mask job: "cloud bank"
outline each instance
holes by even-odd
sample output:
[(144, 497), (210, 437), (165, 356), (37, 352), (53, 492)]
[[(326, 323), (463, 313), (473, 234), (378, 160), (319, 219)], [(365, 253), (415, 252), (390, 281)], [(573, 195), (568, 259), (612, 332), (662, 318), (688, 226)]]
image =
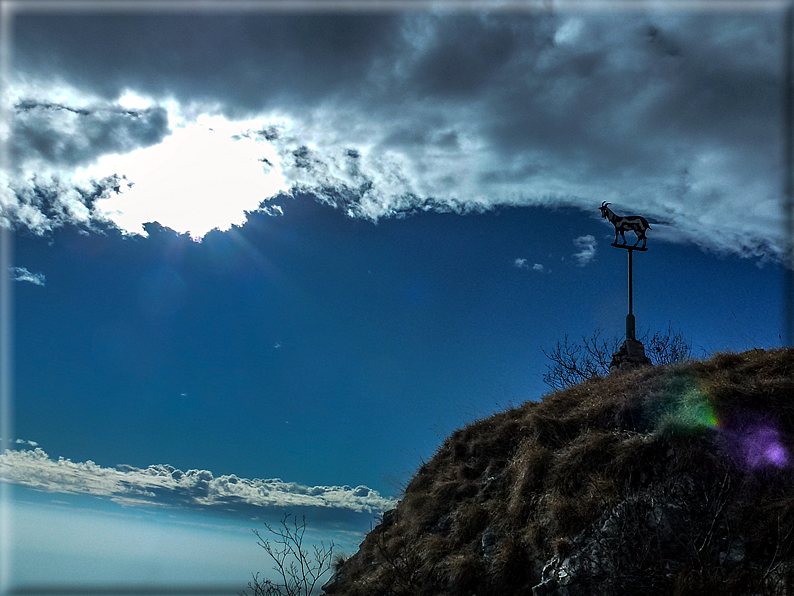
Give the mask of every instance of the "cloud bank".
[(659, 240), (693, 242), (705, 248), (752, 257), (776, 257), (782, 252), (781, 191), (782, 12), (768, 11), (658, 10), (618, 12), (423, 12), (356, 14), (138, 14), (20, 15), (15, 22), (15, 73), (3, 99), (10, 105), (12, 168), (5, 188), (3, 221), (43, 233), (60, 225), (114, 225), (130, 233), (142, 233), (141, 224), (151, 220), (198, 237), (213, 227), (228, 228), (279, 194), (309, 193), (352, 216), (374, 220), (421, 210), (476, 211), (503, 205), (570, 205), (589, 211), (609, 200), (619, 213), (641, 213), (653, 222)]
[(233, 512), (250, 512), (252, 508), (273, 508), (284, 509), (307, 508), (344, 511), (359, 513), (379, 513), (397, 506), (396, 502), (365, 486), (320, 486), (310, 487), (277, 479), (246, 479), (231, 475), (214, 476), (211, 471), (194, 469), (184, 472), (169, 465), (157, 464), (144, 469), (123, 465), (112, 468), (101, 467), (92, 461), (76, 462), (64, 458), (52, 459), (40, 447), (30, 450), (7, 450), (0, 457), (0, 480), (48, 492), (87, 494), (106, 497), (125, 505), (154, 505)]

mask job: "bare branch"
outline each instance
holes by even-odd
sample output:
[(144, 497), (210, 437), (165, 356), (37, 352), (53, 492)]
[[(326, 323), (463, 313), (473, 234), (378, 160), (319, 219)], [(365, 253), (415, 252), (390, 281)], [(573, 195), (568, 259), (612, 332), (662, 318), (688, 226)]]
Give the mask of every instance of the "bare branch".
[[(554, 390), (558, 390), (578, 384), (594, 377), (602, 377), (608, 375), (612, 354), (618, 351), (622, 338), (618, 337), (607, 339), (602, 336), (604, 330), (598, 329), (589, 337), (583, 335), (580, 343), (570, 342), (568, 334), (549, 351), (543, 350), (543, 354), (551, 361), (542, 377), (544, 383)], [(666, 365), (692, 360), (691, 343), (686, 340), (682, 332), (673, 329), (669, 324), (667, 330), (655, 332), (652, 336), (648, 330), (638, 338), (645, 345), (646, 353), (653, 364)]]
[[(272, 570), (276, 572), (277, 580), (273, 581), (268, 579), (260, 580), (258, 573), (253, 576), (253, 582), (249, 582), (248, 587), (252, 592), (252, 596), (311, 596), (317, 583), (331, 568), (334, 545), (333, 540), (327, 545), (323, 542), (319, 545), (313, 545), (313, 555), (304, 546), (304, 538), (307, 526), (304, 516), (299, 523), (296, 516), (285, 515), (279, 525), (274, 527), (266, 523), (264, 525), (273, 538), (263, 538), (258, 529), (252, 530), (258, 539), (257, 544), (264, 549), (273, 563)], [(241, 596), (249, 596), (244, 591)]]

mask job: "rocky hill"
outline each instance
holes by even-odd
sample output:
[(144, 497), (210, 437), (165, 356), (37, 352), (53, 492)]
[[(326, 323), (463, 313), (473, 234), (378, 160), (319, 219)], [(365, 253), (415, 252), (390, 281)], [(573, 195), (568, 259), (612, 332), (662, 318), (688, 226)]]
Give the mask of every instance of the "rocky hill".
[(382, 522), (367, 535), (358, 552), (339, 565), (324, 591), (334, 596), (474, 596), (628, 594), (794, 594), (794, 349), (716, 355), (712, 360), (665, 367), (647, 367), (595, 379), (475, 423), (452, 434), (409, 483), (397, 508), (384, 514)]

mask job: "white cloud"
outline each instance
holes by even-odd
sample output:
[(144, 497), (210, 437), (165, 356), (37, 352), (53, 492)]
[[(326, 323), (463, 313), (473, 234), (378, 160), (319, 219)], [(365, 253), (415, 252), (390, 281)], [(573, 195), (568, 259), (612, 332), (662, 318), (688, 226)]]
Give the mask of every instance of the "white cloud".
[(76, 462), (61, 457), (56, 462), (39, 447), (32, 450), (7, 450), (0, 458), (0, 480), (48, 492), (77, 493), (111, 497), (114, 501), (130, 505), (140, 504), (200, 508), (215, 508), (228, 511), (243, 510), (253, 507), (309, 507), (339, 509), (369, 513), (385, 511), (396, 506), (396, 502), (365, 486), (307, 486), (275, 479), (246, 479), (231, 475), (216, 477), (208, 470), (189, 470), (184, 472), (169, 465), (157, 464), (144, 469), (123, 465), (114, 469), (100, 466), (92, 461)]
[(595, 237), (591, 235), (586, 235), (575, 238), (573, 242), (579, 251), (573, 255), (579, 266), (585, 266), (593, 259), (596, 253), (596, 245), (597, 243)]
[[(33, 447), (38, 447), (38, 443), (34, 441), (31, 441), (19, 438), (15, 438), (17, 439), (9, 440), (12, 443), (19, 445), (27, 445)], [(2, 438), (0, 438), (0, 441), (2, 441)]]
[(548, 271), (543, 264), (535, 263), (530, 267), (528, 260), (524, 258), (516, 258), (514, 261), (514, 266), (521, 269), (525, 269), (543, 273), (548, 273)]
[(584, 27), (584, 23), (581, 18), (570, 18), (563, 23), (557, 30), (554, 35), (554, 42), (557, 44), (568, 45), (572, 45), (579, 39)]
[(32, 273), (23, 267), (10, 267), (9, 269), (13, 280), (18, 281), (22, 281), (31, 283), (35, 285), (44, 286), (46, 281), (44, 273)]

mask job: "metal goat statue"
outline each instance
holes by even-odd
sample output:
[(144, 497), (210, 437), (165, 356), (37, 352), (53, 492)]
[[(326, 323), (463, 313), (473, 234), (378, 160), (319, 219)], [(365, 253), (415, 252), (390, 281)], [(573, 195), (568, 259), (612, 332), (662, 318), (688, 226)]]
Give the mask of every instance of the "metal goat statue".
[[(627, 246), (627, 242), (624, 235), (626, 231), (632, 231), (637, 235), (637, 240), (633, 246), (641, 250), (646, 248), (646, 237), (645, 230), (650, 228), (650, 226), (645, 218), (640, 216), (618, 216), (607, 206), (612, 204), (604, 201), (599, 209), (603, 218), (607, 219), (615, 226), (615, 240), (612, 246)], [(623, 245), (617, 245), (618, 233), (622, 237)], [(642, 241), (642, 247), (637, 247), (640, 241)]]

